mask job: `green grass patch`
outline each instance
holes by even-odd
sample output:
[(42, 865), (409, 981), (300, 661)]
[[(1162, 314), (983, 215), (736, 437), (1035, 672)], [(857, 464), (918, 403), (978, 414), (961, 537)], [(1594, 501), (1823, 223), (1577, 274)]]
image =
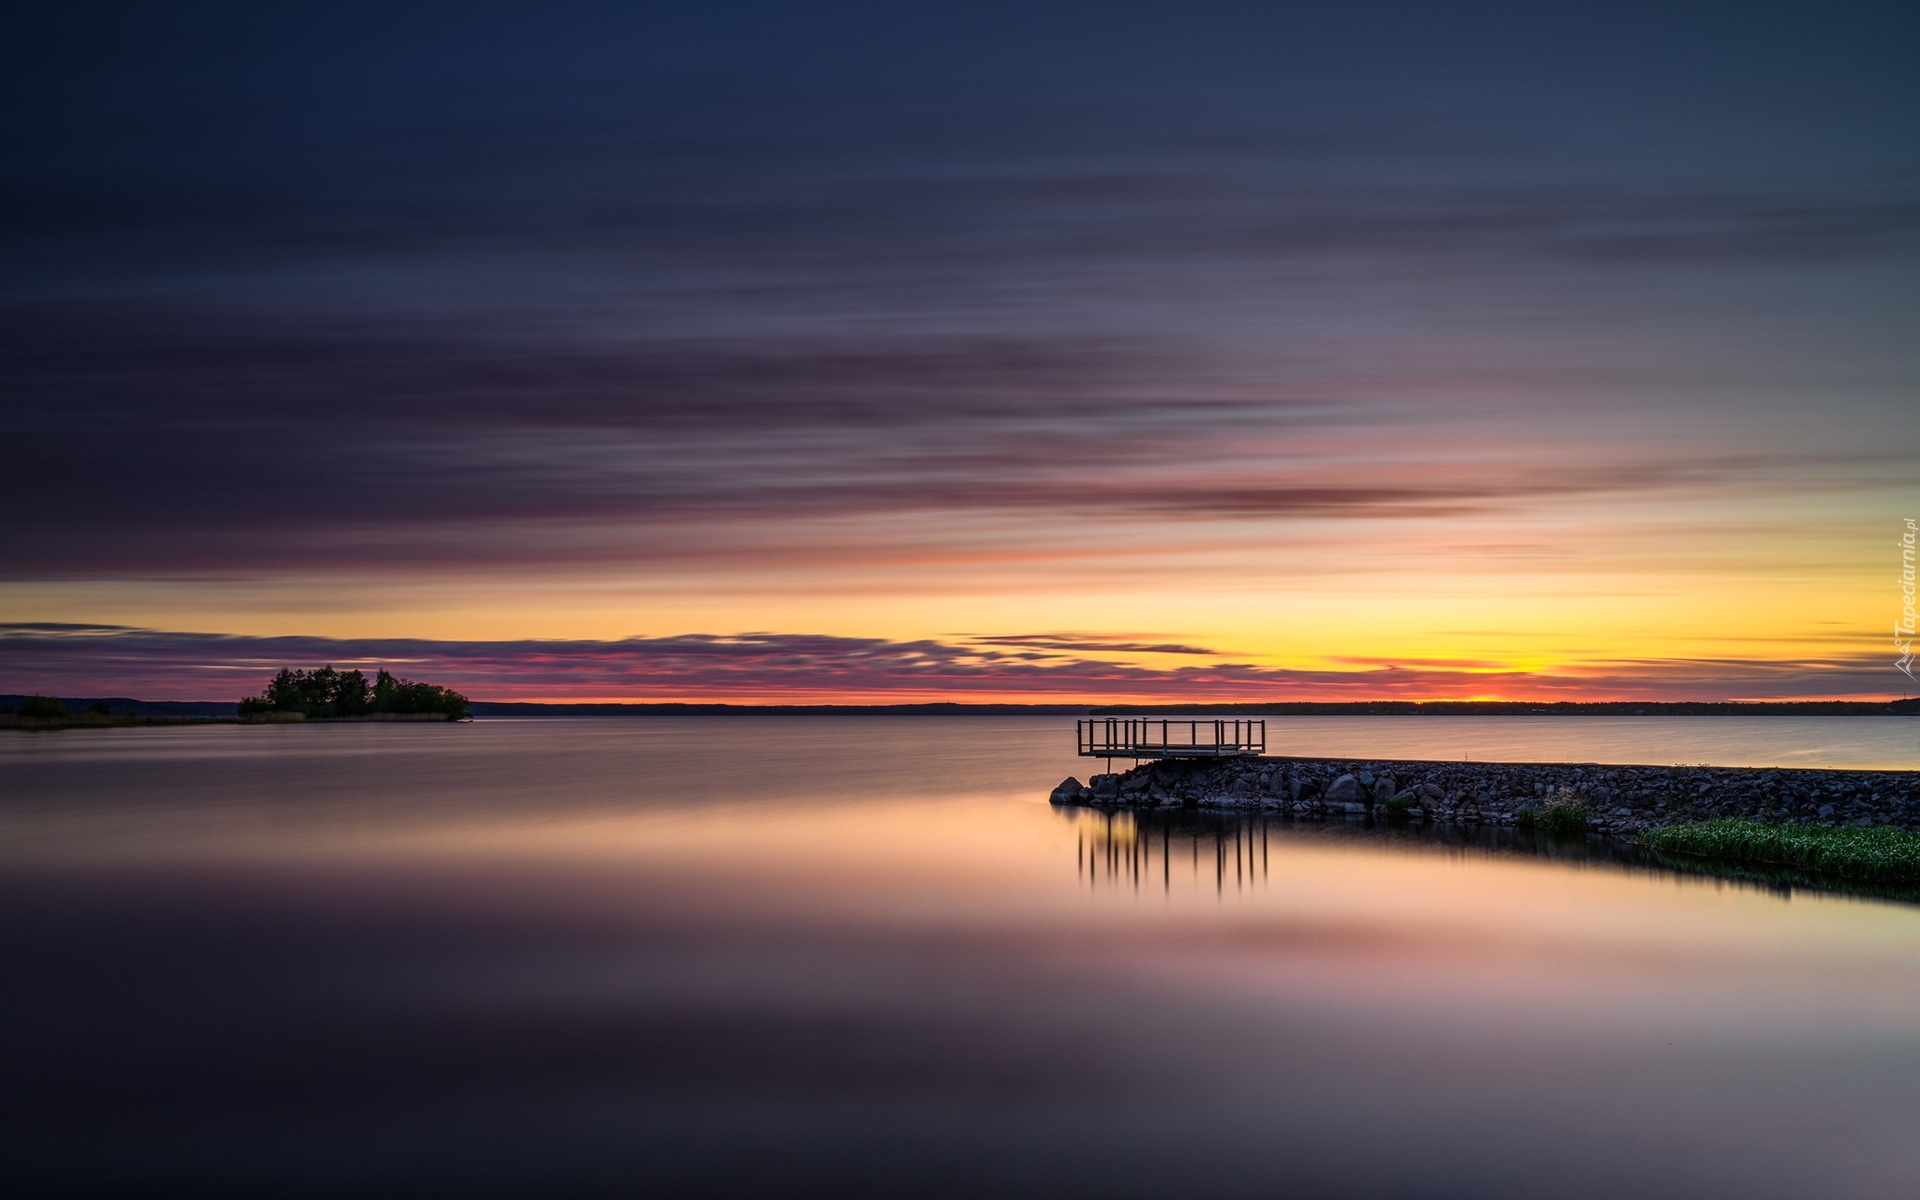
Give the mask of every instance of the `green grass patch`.
[(1587, 823), (1592, 811), (1585, 805), (1563, 797), (1538, 807), (1523, 806), (1515, 811), (1516, 825), (1523, 829), (1536, 829), (1562, 835), (1584, 834), (1588, 828)]
[(1887, 883), (1920, 883), (1920, 833), (1886, 826), (1840, 827), (1767, 824), (1732, 817), (1696, 824), (1677, 824), (1641, 833), (1640, 845), (1657, 854), (1796, 870), (1812, 876)]

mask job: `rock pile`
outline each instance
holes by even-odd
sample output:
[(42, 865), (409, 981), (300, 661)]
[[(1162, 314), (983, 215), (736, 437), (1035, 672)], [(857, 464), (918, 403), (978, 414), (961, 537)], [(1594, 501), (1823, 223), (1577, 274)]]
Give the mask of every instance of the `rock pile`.
[(1172, 806), (1260, 809), (1304, 817), (1381, 817), (1506, 825), (1577, 821), (1596, 831), (1618, 833), (1729, 816), (1763, 821), (1831, 825), (1887, 825), (1920, 829), (1920, 772), (1815, 769), (1628, 766), (1591, 764), (1333, 760), (1294, 758), (1245, 758), (1225, 760), (1171, 760), (1140, 765), (1124, 773), (1095, 775), (1087, 785), (1067, 778), (1052, 794), (1053, 803), (1138, 808)]

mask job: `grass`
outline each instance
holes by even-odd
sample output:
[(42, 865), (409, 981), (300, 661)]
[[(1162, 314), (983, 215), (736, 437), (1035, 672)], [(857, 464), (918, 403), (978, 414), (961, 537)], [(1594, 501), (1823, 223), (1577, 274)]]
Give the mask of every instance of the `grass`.
[(1693, 825), (1679, 824), (1641, 833), (1640, 844), (1654, 853), (1727, 863), (1791, 869), (1811, 876), (1884, 883), (1920, 883), (1920, 833), (1886, 826), (1808, 826), (1760, 823), (1736, 818), (1724, 818)]
[(1516, 825), (1523, 829), (1543, 829), (1549, 832), (1562, 835), (1585, 834), (1592, 811), (1583, 803), (1575, 799), (1568, 789), (1562, 788), (1556, 798), (1539, 808), (1522, 807), (1516, 811)]

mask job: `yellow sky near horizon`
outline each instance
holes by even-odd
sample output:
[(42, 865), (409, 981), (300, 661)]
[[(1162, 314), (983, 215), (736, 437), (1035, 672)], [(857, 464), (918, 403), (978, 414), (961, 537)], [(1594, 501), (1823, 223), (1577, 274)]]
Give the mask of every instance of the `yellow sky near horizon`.
[[(624, 563), (571, 563), (544, 570), (467, 569), (278, 575), (272, 578), (10, 583), (0, 588), (0, 612), (9, 620), (45, 619), (244, 636), (501, 642), (530, 639), (595, 641), (764, 632), (967, 646), (1019, 634), (1082, 640), (1052, 654), (1163, 671), (1228, 663), (1360, 680), (1388, 667), (1428, 674), (1395, 686), (1397, 698), (1607, 698), (1633, 682), (1694, 684), (1700, 698), (1882, 697), (1900, 690), (1890, 666), (1900, 519), (1860, 511), (1891, 497), (1844, 494), (1814, 503), (1695, 505), (1685, 512), (1578, 500), (1513, 511), (1431, 518), (1137, 522), (1120, 531), (1100, 525), (1019, 536), (995, 520), (955, 519), (936, 537), (915, 538), (920, 520), (850, 522), (815, 535), (826, 561), (756, 561), (748, 554), (646, 570)], [(1002, 693), (950, 692), (937, 683), (889, 699), (1134, 699), (1118, 681), (1093, 694), (1036, 694), (1028, 683)], [(588, 694), (557, 680), (541, 700), (737, 700), (738, 693)], [(1176, 643), (1208, 654), (1101, 649), (1100, 642)], [(834, 696), (770, 680), (763, 699)], [(1327, 691), (1306, 679), (1291, 699)], [(1821, 672), (1832, 674), (1832, 688), (1808, 690)], [(1885, 658), (1884, 685), (1870, 673)]]

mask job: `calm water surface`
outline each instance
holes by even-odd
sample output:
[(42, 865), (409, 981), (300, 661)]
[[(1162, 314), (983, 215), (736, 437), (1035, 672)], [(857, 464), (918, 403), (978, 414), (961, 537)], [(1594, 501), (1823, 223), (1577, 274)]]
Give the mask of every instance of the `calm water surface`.
[[(1071, 720), (971, 718), (636, 719), (0, 733), (1, 1177), (30, 1184), (240, 1192), (731, 1192), (818, 1186), (919, 1193), (1525, 1196), (1884, 1196), (1920, 1194), (1920, 909), (1504, 851), (1465, 838), (1184, 817), (1156, 824), (1048, 808), (1045, 792), (1086, 765), (1072, 757)], [(1274, 751), (1416, 757), (1920, 766), (1913, 720), (1313, 718), (1268, 724)]]

